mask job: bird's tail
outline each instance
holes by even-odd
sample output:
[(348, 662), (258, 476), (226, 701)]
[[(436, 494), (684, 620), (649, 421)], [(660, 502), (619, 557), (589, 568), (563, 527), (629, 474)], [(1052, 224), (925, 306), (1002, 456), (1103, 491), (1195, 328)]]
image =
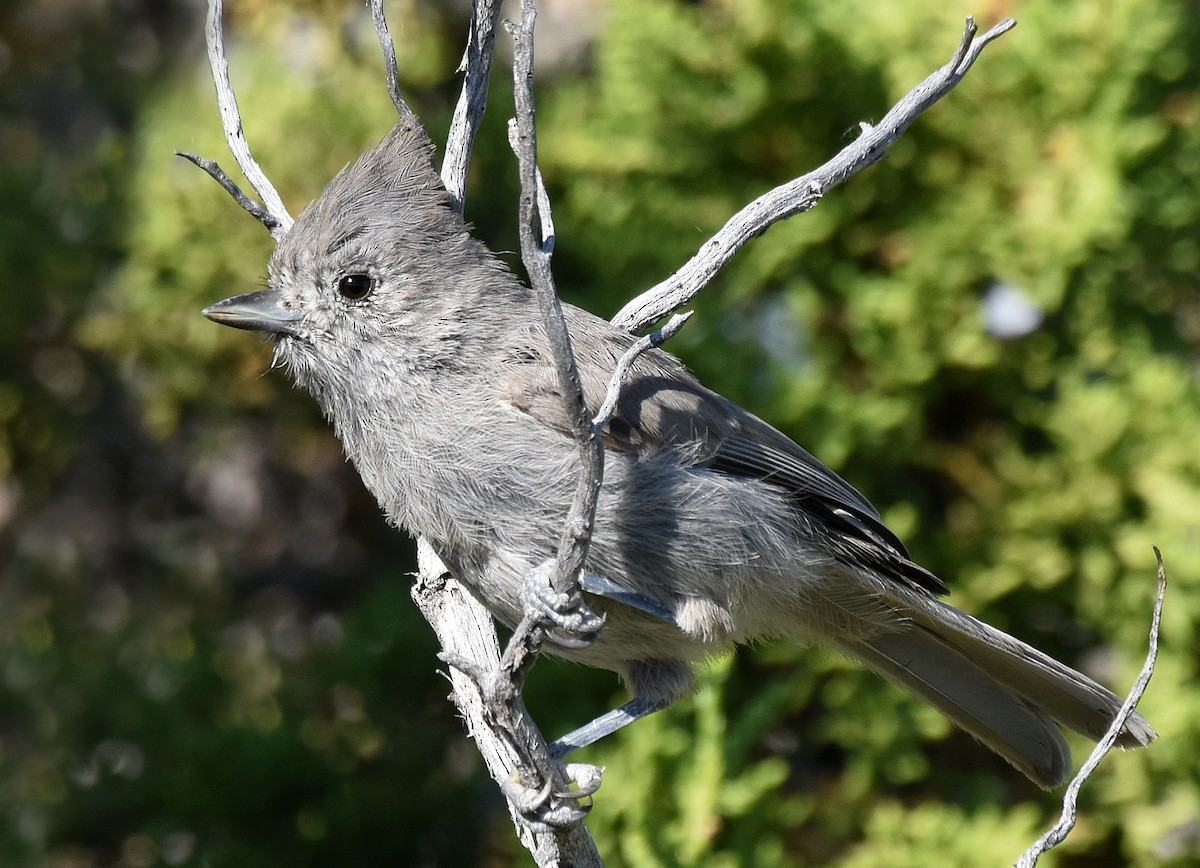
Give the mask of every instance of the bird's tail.
[[(909, 611), (899, 628), (842, 644), (843, 650), (906, 689), (927, 700), (956, 724), (1000, 755), (1036, 783), (1045, 788), (1056, 787), (1068, 778), (1072, 769), (1069, 749), (1057, 723), (1097, 741), (1107, 732), (1123, 701), (1098, 683), (1024, 643), (949, 606), (931, 600)], [(1156, 734), (1144, 717), (1134, 712), (1116, 742), (1124, 748), (1149, 744)]]

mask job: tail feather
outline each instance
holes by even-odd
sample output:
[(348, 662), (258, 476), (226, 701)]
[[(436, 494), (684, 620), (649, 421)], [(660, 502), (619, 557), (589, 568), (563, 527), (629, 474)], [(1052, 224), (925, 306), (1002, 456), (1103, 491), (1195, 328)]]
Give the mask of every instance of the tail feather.
[[(979, 663), (994, 678), (1019, 696), (1043, 709), (1061, 725), (1097, 741), (1106, 733), (1123, 703), (1123, 699), (1085, 675), (1011, 636), (945, 604), (938, 603), (932, 618), (923, 612), (915, 613), (917, 622), (934, 631), (941, 639)], [(1127, 722), (1117, 741), (1120, 747), (1146, 746), (1157, 735), (1144, 716), (1135, 712)]]
[[(1098, 740), (1108, 730), (1123, 701), (1091, 679), (1010, 636), (944, 604), (932, 602), (906, 613), (908, 619), (899, 628), (843, 645), (844, 650), (888, 678), (930, 702), (957, 725), (985, 744), (1040, 786), (1050, 788), (1065, 782), (1071, 771), (1070, 750), (1056, 723)], [(1145, 745), (1156, 736), (1146, 719), (1135, 712), (1126, 725), (1118, 742), (1122, 746)]]
[(881, 635), (846, 649), (853, 655), (881, 674), (929, 702), (953, 722), (1001, 756), (1038, 785), (1049, 788), (1059, 785), (1070, 772), (1070, 751), (1060, 731), (1049, 716), (1011, 693), (971, 660), (924, 629), (918, 627)]

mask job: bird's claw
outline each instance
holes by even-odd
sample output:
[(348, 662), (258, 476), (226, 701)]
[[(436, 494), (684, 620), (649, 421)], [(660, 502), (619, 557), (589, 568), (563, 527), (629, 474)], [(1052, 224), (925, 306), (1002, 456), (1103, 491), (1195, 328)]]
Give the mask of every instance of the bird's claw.
[(595, 613), (585, 602), (581, 593), (568, 594), (556, 592), (551, 585), (550, 578), (553, 568), (553, 561), (548, 561), (526, 573), (521, 589), (520, 598), (526, 614), (535, 614), (547, 629), (546, 636), (555, 644), (568, 649), (579, 649), (591, 645), (596, 639), (605, 622), (605, 618)]
[(578, 823), (587, 816), (593, 805), (591, 797), (599, 788), (602, 781), (603, 770), (596, 766), (579, 763), (567, 763), (560, 767), (576, 790), (556, 791), (553, 778), (548, 776), (544, 784), (539, 788), (527, 787), (515, 776), (501, 786), (510, 804), (514, 806), (524, 823), (536, 832), (550, 832)]

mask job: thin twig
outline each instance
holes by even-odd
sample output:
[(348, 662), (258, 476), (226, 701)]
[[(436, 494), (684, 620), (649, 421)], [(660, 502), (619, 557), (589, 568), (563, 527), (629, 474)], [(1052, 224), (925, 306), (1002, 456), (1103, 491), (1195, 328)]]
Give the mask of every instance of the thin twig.
[(223, 13), (223, 0), (209, 0), (205, 31), (208, 55), (227, 144), (239, 167), (262, 202), (265, 210), (275, 222), (271, 225), (262, 220), (277, 241), (289, 230), (294, 222), (277, 191), (252, 155), (244, 131), (236, 96), (231, 82), (228, 61), (225, 51), (222, 19)]
[(701, 291), (745, 244), (775, 223), (813, 208), (825, 193), (880, 159), (917, 117), (954, 88), (988, 44), (1015, 26), (1015, 20), (1005, 19), (978, 38), (975, 21), (968, 17), (964, 35), (951, 61), (914, 88), (890, 110), (876, 126), (862, 125), (860, 137), (820, 168), (772, 190), (749, 204), (736, 214), (675, 274), (626, 304), (611, 322), (630, 331), (638, 332), (665, 315), (686, 305)]
[(416, 116), (405, 100), (400, 89), (397, 57), (394, 44), (389, 31), (384, 10), (383, 0), (370, 0), (370, 4), (372, 19), (384, 57), (387, 84), (390, 96), (396, 109), (402, 120), (410, 122), (418, 122)]
[[(553, 253), (556, 236), (549, 197), (540, 168), (535, 165), (536, 201), (536, 213), (539, 219), (541, 246), (544, 253), (548, 256)], [(511, 147), (515, 154), (521, 146), (519, 128), (515, 117), (508, 122), (508, 139)]]
[(607, 388), (605, 399), (593, 420), (593, 425), (599, 430), (611, 419), (630, 369), (638, 356), (652, 348), (658, 347), (674, 336), (693, 315), (693, 310), (685, 313), (673, 315), (667, 323), (659, 329), (638, 339), (623, 355), (617, 365)]
[(1156, 661), (1162, 612), (1167, 583), (1164, 564), (1160, 550), (1154, 547), (1158, 565), (1157, 575), (1158, 587), (1149, 636), (1149, 649), (1139, 676), (1105, 735), (1099, 742), (1068, 787), (1064, 795), (1062, 812), (1059, 822), (1032, 845), (1016, 863), (1017, 868), (1033, 868), (1042, 855), (1063, 842), (1075, 826), (1078, 812), (1078, 799), (1083, 786), (1113, 748), (1145, 692), (1152, 676)]
[[(551, 227), (548, 201), (539, 190), (533, 83), (534, 28), (536, 9), (533, 0), (522, 0), (520, 25), (509, 28), (514, 40), (514, 81), (516, 104), (516, 133), (514, 147), (519, 162), (521, 183), (520, 228), (522, 257), (532, 285), (538, 296), (565, 407), (578, 448), (582, 467), (579, 484), (561, 537), (550, 584), (558, 594), (578, 595), (578, 575), (586, 557), (603, 473), (603, 443), (592, 424), (591, 414), (586, 406), (569, 336), (555, 288), (550, 263), (553, 238), (545, 235), (545, 227)], [(535, 222), (539, 216), (544, 234), (537, 238)]]
[(496, 0), (477, 0), (473, 4), (467, 44), (459, 69), (465, 76), (449, 132), (441, 173), (442, 180), (456, 209), (461, 213), (465, 202), (466, 179), (476, 136), (485, 112), (501, 4)]
[[(553, 241), (549, 202), (539, 179), (533, 87), (534, 30), (537, 12), (533, 0), (522, 0), (520, 24), (507, 27), (514, 41), (515, 134), (511, 138), (519, 166), (521, 189), (519, 222), (522, 258), (537, 296), (560, 386), (581, 459), (580, 479), (548, 578), (550, 589), (583, 605), (577, 577), (586, 557), (603, 470), (603, 444), (591, 423), (550, 265)], [(521, 688), (538, 655), (545, 634), (538, 614), (531, 611), (523, 618), (506, 648), (501, 664), (505, 690), (504, 707), (492, 706), (496, 715), (507, 715), (509, 707), (521, 707)], [(511, 735), (521, 740), (535, 771), (547, 776), (551, 789), (567, 795), (566, 777), (550, 755), (543, 735), (536, 729), (518, 732), (510, 728)], [(583, 823), (571, 822), (555, 830), (554, 841), (565, 850), (579, 854), (588, 864), (600, 864), (598, 854), (593, 859), (594, 845)], [(558, 800), (555, 807), (576, 821), (584, 816), (591, 804)]]
[(182, 157), (206, 172), (224, 188), (239, 205), (267, 228), (274, 237), (279, 221), (260, 204), (247, 195), (228, 175), (219, 165), (216, 161), (206, 159), (187, 152), (175, 151), (176, 155)]

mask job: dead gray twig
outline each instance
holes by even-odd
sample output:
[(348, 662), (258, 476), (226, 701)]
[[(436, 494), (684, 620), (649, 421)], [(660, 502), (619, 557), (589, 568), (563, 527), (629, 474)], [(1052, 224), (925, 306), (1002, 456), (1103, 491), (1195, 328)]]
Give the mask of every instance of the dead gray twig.
[(968, 17), (963, 37), (951, 61), (916, 86), (891, 109), (876, 126), (862, 124), (860, 136), (823, 166), (772, 190), (750, 203), (736, 214), (676, 273), (627, 303), (612, 319), (612, 323), (637, 333), (663, 316), (688, 304), (716, 275), (748, 241), (761, 234), (774, 223), (811, 209), (828, 191), (880, 159), (918, 116), (951, 91), (965, 75), (987, 45), (1014, 27), (1017, 22), (1006, 18), (976, 39), (977, 27), (973, 18)]
[(1154, 551), (1158, 564), (1157, 576), (1158, 586), (1149, 635), (1149, 648), (1144, 664), (1134, 685), (1107, 732), (1094, 749), (1066, 790), (1059, 822), (1035, 842), (1017, 861), (1016, 868), (1033, 868), (1043, 854), (1062, 843), (1074, 828), (1077, 820), (1079, 796), (1083, 786), (1114, 747), (1127, 722), (1136, 709), (1152, 677), (1157, 657), (1159, 633), (1166, 588), (1165, 568), (1160, 550), (1155, 546)]
[(442, 180), (458, 211), (463, 211), (467, 173), (472, 155), (475, 138), (485, 112), (500, 11), (500, 0), (474, 0), (472, 10), (467, 44), (459, 69), (464, 75), (463, 86), (454, 112), (442, 165)]
[[(248, 207), (246, 203), (251, 201), (214, 162), (215, 172), (197, 158), (192, 161), (205, 170), (233, 195), (237, 203), (262, 222), (277, 241), (289, 230), (294, 222), (277, 191), (251, 153), (244, 131), (235, 92), (231, 81), (223, 30), (223, 0), (209, 0), (205, 30), (207, 51), (226, 140), (236, 162), (255, 192), (263, 202), (262, 206)], [(270, 220), (264, 219), (263, 212), (270, 216)]]

